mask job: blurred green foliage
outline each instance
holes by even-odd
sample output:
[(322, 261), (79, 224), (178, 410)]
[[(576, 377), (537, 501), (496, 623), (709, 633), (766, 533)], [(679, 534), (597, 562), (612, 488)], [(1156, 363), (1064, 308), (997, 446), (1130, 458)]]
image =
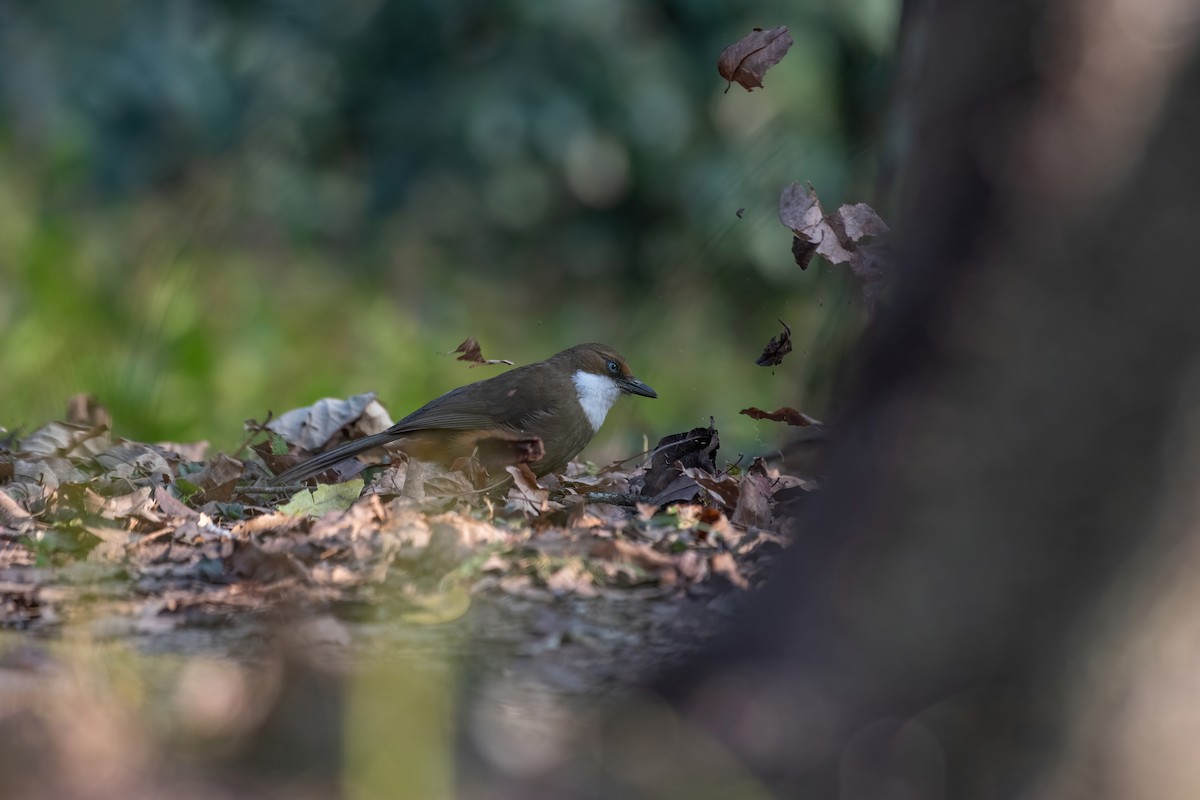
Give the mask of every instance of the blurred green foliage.
[[(488, 357), (530, 362), (584, 340), (606, 341), (621, 350), (662, 399), (623, 403), (588, 455), (598, 459), (640, 449), (642, 434), (650, 439), (717, 419), (727, 455), (769, 449), (782, 430), (735, 414), (742, 407), (790, 405), (823, 416), (839, 363), (862, 325), (857, 289), (845, 271), (819, 263), (800, 273), (774, 209), (779, 190), (791, 180), (811, 180), (827, 207), (871, 196), (898, 0), (413, 0), (103, 0), (0, 1), (0, 426), (27, 428), (60, 416), (69, 394), (91, 392), (112, 410), (118, 433), (141, 439), (209, 439), (226, 448), (240, 441), (242, 421), (330, 396), (376, 389), (396, 417), (458, 384), (495, 374), (495, 366), (471, 369), (443, 354), (474, 334)], [(797, 43), (754, 93), (726, 87), (714, 68), (718, 53), (752, 28), (788, 24)], [(797, 350), (773, 370), (753, 364), (781, 318), (791, 324)]]

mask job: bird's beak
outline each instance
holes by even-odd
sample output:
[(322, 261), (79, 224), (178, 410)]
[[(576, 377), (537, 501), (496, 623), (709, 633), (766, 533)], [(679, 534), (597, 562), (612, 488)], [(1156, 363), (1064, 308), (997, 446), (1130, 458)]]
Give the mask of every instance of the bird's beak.
[(634, 394), (651, 398), (657, 398), (657, 393), (649, 386), (633, 377), (624, 377), (617, 379), (617, 383), (623, 392)]

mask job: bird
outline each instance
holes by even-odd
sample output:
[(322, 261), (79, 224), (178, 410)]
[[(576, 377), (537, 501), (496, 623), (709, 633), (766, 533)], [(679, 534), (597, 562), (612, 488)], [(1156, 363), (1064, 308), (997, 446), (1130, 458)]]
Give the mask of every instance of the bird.
[(471, 456), (490, 443), (540, 439), (541, 446), (534, 451), (538, 458), (528, 465), (537, 477), (561, 471), (589, 442), (602, 425), (610, 408), (624, 394), (658, 398), (654, 389), (633, 376), (625, 358), (609, 345), (587, 343), (568, 348), (542, 361), (521, 366), (491, 378), (465, 385), (439, 396), (381, 432), (352, 441), (300, 463), (274, 477), (274, 484), (289, 484), (306, 479), (356, 455), (384, 445), (403, 452), (413, 459), (450, 466), (458, 459)]

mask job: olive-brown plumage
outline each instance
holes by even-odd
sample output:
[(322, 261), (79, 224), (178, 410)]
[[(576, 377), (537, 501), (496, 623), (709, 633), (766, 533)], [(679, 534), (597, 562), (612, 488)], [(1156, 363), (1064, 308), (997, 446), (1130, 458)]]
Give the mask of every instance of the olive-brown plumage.
[(606, 345), (591, 343), (571, 347), (543, 361), (515, 368), (498, 376), (463, 386), (436, 398), (382, 432), (350, 442), (300, 464), (276, 476), (276, 483), (290, 483), (309, 477), (358, 454), (387, 445), (418, 460), (437, 462), (448, 466), (459, 458), (473, 455), (482, 439), (541, 439), (545, 455), (529, 465), (538, 477), (560, 470), (585, 447), (601, 425), (609, 408), (623, 393), (657, 398), (654, 390), (634, 377), (622, 355)]

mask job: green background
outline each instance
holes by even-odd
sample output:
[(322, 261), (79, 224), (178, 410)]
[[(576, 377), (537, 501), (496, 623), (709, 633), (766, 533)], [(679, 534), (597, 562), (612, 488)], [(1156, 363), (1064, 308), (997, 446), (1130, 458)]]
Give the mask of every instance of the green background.
[[(716, 420), (728, 458), (771, 450), (785, 431), (736, 415), (742, 407), (792, 405), (819, 417), (828, 413), (838, 368), (865, 321), (856, 285), (845, 270), (820, 261), (800, 272), (775, 210), (780, 189), (792, 180), (811, 181), (829, 210), (844, 201), (873, 203), (880, 128), (898, 10), (898, 0), (758, 2), (555, 0), (388, 2), (381, 0), (103, 0), (0, 4), (0, 427), (29, 430), (62, 414), (70, 394), (92, 392), (112, 411), (117, 433), (137, 439), (208, 440), (225, 449), (242, 440), (242, 421), (333, 396), (376, 390), (396, 418), (453, 386), (492, 375), (499, 367), (470, 368), (444, 354), (468, 336), (477, 336), (487, 357), (530, 362), (582, 341), (604, 341), (620, 350), (661, 399), (624, 401), (585, 456), (600, 460), (641, 450), (642, 441)], [(797, 43), (754, 93), (726, 85), (714, 68), (719, 51), (756, 27), (788, 26)], [(780, 366), (765, 370), (753, 362), (780, 320), (791, 324), (796, 349)]]

